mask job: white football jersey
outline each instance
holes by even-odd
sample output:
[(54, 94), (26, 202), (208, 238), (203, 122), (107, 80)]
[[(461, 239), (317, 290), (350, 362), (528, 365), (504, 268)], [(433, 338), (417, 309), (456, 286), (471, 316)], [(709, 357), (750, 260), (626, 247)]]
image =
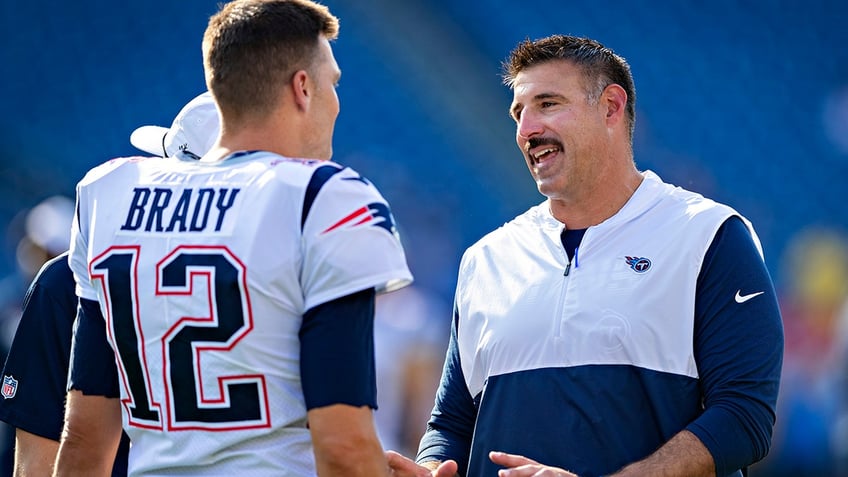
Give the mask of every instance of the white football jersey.
[(70, 261), (80, 297), (99, 301), (119, 370), (124, 427), (131, 440), (130, 475), (315, 475), (314, 461), (300, 379), (298, 334), (304, 312), (319, 304), (374, 286), (379, 292), (403, 287), (412, 280), (388, 205), (374, 186), (353, 170), (328, 161), (296, 160), (265, 152), (236, 153), (220, 163), (204, 163), (186, 158), (118, 158), (91, 170), (77, 186), (77, 213), (72, 232)]

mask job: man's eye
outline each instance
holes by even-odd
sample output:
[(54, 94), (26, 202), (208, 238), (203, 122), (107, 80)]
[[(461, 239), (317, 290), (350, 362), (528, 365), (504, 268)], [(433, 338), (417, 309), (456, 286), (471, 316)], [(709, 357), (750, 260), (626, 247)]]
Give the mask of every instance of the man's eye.
[(543, 102), (539, 105), (543, 108), (551, 107), (555, 105), (555, 103), (553, 102)]

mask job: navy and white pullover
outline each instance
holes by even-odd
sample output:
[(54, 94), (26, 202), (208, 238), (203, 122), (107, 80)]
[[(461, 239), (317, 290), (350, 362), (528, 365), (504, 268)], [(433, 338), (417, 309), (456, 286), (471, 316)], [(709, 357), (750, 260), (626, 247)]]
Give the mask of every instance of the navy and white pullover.
[(765, 456), (770, 445), (783, 351), (783, 331), (774, 288), (763, 261), (761, 247), (750, 223), (729, 207), (665, 183), (649, 170), (639, 188), (618, 214), (587, 230), (571, 260), (561, 244), (563, 225), (552, 216), (546, 201), (482, 238), (465, 252), (459, 270), (452, 334), (435, 406), (418, 454), (418, 461), (456, 459), (464, 476), (494, 476), (498, 467), (486, 457), (493, 450), (518, 454), (589, 477), (608, 474), (649, 455), (685, 428), (702, 440), (714, 459), (718, 476), (742, 474), (738, 471)]

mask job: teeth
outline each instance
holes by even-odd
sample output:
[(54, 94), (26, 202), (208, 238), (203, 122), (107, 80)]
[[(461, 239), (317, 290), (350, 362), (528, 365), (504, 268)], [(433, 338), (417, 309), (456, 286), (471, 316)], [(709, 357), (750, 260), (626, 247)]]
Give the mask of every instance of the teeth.
[(556, 151), (556, 148), (547, 148), (545, 149), (540, 151), (533, 155), (534, 159), (538, 159), (542, 156)]

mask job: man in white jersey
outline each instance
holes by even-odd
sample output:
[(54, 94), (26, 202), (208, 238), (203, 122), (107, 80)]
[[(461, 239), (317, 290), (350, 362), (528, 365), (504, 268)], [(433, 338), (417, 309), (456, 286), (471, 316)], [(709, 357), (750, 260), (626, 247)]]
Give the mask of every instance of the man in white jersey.
[(107, 475), (122, 426), (131, 439), (129, 475), (198, 475), (387, 476), (388, 468), (373, 426), (372, 409), (376, 407), (372, 326), (375, 294), (401, 287), (412, 281), (387, 203), (370, 182), (355, 171), (331, 162), (333, 125), (340, 109), (335, 90), (340, 74), (329, 43), (338, 35), (338, 20), (323, 6), (307, 0), (235, 0), (211, 18), (202, 42), (206, 83), (220, 113), (221, 132), (211, 150), (198, 160), (185, 152), (169, 159), (121, 158), (92, 169), (79, 183), (70, 258), (80, 300), (69, 381), (68, 410), (55, 475)]
[(742, 476), (745, 468), (765, 456), (771, 442), (783, 349), (783, 331), (775, 293), (752, 225), (731, 208), (666, 183), (650, 171), (639, 172), (634, 162), (632, 141), (635, 118), (635, 87), (627, 61), (592, 39), (557, 35), (518, 44), (505, 63), (505, 83), (514, 90), (510, 113), (516, 124), (516, 142), (545, 201), (489, 234), (467, 250), (460, 263), (451, 339), (436, 402), (415, 463), (397, 454), (388, 454), (396, 475), (452, 475), (445, 465), (458, 466), (461, 476)]

